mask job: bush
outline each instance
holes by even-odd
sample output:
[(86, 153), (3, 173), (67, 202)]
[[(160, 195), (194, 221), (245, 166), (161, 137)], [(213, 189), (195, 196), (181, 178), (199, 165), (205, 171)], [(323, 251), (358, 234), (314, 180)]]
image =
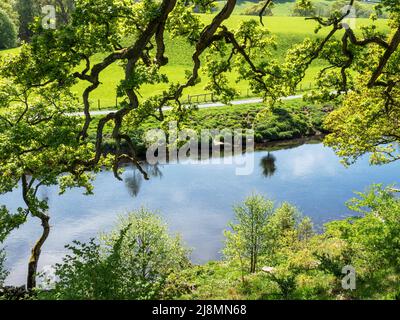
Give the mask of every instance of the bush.
[(270, 140), (281, 140), (285, 139), (298, 138), (315, 134), (319, 127), (316, 120), (320, 116), (316, 116), (314, 121), (314, 111), (312, 110), (308, 113), (297, 106), (279, 105), (267, 108), (258, 115), (254, 123), (255, 133), (255, 138), (256, 142), (262, 142)]
[(74, 245), (67, 246), (73, 253), (63, 258), (63, 263), (56, 265), (55, 275), (59, 279), (55, 284), (54, 289), (50, 291), (50, 296), (43, 295), (42, 298), (69, 299), (163, 299), (165, 288), (168, 287), (168, 278), (171, 274), (179, 272), (189, 265), (188, 252), (182, 246), (180, 237), (170, 237), (166, 226), (159, 217), (143, 208), (121, 219), (120, 223), (115, 230), (97, 240), (92, 239), (89, 243), (74, 242)]
[(292, 16), (298, 16), (307, 17), (315, 15), (316, 11), (316, 9), (312, 1), (308, 0), (297, 0), (295, 4), (292, 12)]
[(326, 225), (326, 234), (340, 238), (347, 244), (347, 251), (350, 252), (349, 256), (350, 264), (356, 268), (360, 277), (368, 278), (370, 280), (377, 275), (382, 276), (382, 270), (390, 274), (395, 275), (400, 278), (400, 201), (398, 197), (394, 196), (392, 188), (384, 188), (380, 185), (374, 185), (366, 193), (358, 193), (359, 197), (349, 200), (348, 207), (360, 215), (345, 220), (332, 222)]
[(16, 46), (17, 37), (17, 33), (15, 25), (4, 11), (0, 10), (0, 49), (5, 49), (12, 48)]

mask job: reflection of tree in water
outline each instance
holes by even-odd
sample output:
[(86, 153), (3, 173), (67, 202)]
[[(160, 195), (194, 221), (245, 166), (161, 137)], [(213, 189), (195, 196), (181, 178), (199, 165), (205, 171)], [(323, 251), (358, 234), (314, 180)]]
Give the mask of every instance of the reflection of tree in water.
[(272, 177), (277, 169), (275, 164), (276, 160), (275, 156), (269, 152), (268, 153), (268, 154), (262, 158), (260, 164), (263, 169), (263, 175), (266, 177)]
[[(142, 182), (144, 180), (143, 176), (144, 175), (138, 171), (135, 167), (132, 167), (132, 171), (130, 173), (132, 174), (127, 175), (124, 180), (129, 193), (132, 197), (136, 197), (139, 193)], [(162, 177), (162, 173), (158, 165), (155, 165), (143, 164), (142, 167), (147, 173), (150, 177), (157, 177), (161, 178)]]

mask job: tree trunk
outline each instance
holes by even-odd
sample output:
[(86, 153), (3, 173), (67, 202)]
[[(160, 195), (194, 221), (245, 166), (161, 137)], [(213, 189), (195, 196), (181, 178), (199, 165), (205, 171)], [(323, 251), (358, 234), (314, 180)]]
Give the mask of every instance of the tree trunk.
[(39, 216), (43, 229), (42, 235), (41, 236), (34, 246), (31, 252), (31, 256), (29, 261), (28, 268), (27, 286), (27, 290), (31, 290), (36, 287), (36, 277), (39, 258), (41, 253), (41, 249), (44, 243), (48, 237), (50, 231), (49, 218), (47, 215), (43, 214), (43, 215)]

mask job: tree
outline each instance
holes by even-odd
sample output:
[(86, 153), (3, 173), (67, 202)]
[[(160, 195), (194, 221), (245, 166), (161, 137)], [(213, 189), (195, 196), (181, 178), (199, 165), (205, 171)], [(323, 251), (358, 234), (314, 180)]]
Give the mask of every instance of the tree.
[(273, 202), (265, 199), (260, 195), (252, 195), (245, 200), (243, 205), (234, 207), (236, 222), (238, 223), (229, 225), (233, 231), (225, 231), (226, 243), (226, 247), (224, 253), (227, 258), (237, 258), (240, 262), (242, 270), (245, 269), (250, 273), (254, 273), (257, 269), (258, 261), (259, 257), (267, 251), (267, 238), (266, 229), (269, 219), (273, 212)]
[(393, 193), (393, 189), (390, 187), (383, 188), (382, 185), (374, 185), (364, 193), (358, 193), (358, 198), (351, 199), (348, 203), (350, 209), (361, 214), (361, 217), (356, 217), (330, 224), (328, 224), (328, 230), (332, 235), (336, 232), (348, 243), (354, 253), (352, 260), (352, 264), (362, 270), (372, 273), (378, 270), (393, 270), (395, 273), (400, 274), (400, 248), (398, 245), (400, 241), (399, 233), (400, 229), (399, 221), (400, 215), (400, 201)]
[[(313, 44), (309, 42), (293, 51), (299, 58), (293, 56), (292, 62), (305, 67), (310, 63), (300, 63), (298, 59), (321, 58), (325, 60), (329, 66), (320, 71), (318, 83), (322, 93), (314, 95), (311, 99), (332, 99), (339, 107), (326, 118), (325, 126), (331, 133), (325, 140), (325, 144), (332, 147), (344, 160), (348, 165), (367, 153), (371, 153), (371, 164), (381, 164), (397, 160), (399, 156), (395, 146), (399, 140), (399, 128), (395, 119), (399, 109), (399, 82), (398, 77), (400, 32), (399, 23), (399, 3), (383, 0), (377, 7), (377, 11), (373, 20), (384, 10), (388, 11), (390, 32), (386, 34), (379, 32), (377, 28), (373, 26), (362, 27), (360, 33), (356, 34), (350, 25), (346, 21), (346, 13), (350, 14), (350, 10), (344, 13), (336, 11), (328, 19), (314, 18), (319, 24), (321, 28), (330, 28), (329, 34), (323, 39)], [(349, 1), (348, 5), (354, 5), (354, 1)]]
[[(312, 39), (307, 38), (287, 51), (284, 64), (274, 61), (271, 53), (274, 43), (269, 37), (268, 33), (257, 28), (256, 22), (248, 22), (247, 27), (236, 33), (227, 31), (215, 45), (215, 50), (208, 57), (208, 73), (211, 80), (208, 88), (229, 100), (235, 95), (235, 90), (230, 86), (225, 74), (235, 69), (240, 74), (240, 78), (248, 81), (254, 93), (263, 95), (270, 106), (279, 103), (279, 97), (294, 94), (297, 87), (304, 77), (309, 66), (317, 59), (322, 59), (326, 66), (321, 69), (317, 77), (317, 89), (305, 98), (311, 101), (330, 101), (338, 107), (327, 117), (326, 128), (331, 132), (324, 141), (330, 146), (349, 164), (368, 152), (372, 154), (371, 163), (380, 164), (398, 160), (400, 155), (396, 146), (399, 141), (399, 128), (396, 116), (399, 111), (399, 73), (400, 13), (398, 1), (382, 0), (376, 7), (376, 12), (371, 18), (373, 23), (385, 10), (389, 17), (390, 32), (382, 34), (374, 24), (360, 28), (357, 34), (345, 19), (351, 14), (355, 0), (349, 0), (347, 10), (343, 13), (341, 8), (333, 11), (327, 18), (312, 16), (308, 18), (317, 22), (316, 33), (325, 28), (326, 35)], [(264, 43), (259, 48), (258, 43)]]
[[(0, 130), (1, 134), (0, 145), (1, 154), (0, 159), (1, 172), (0, 181), (0, 193), (6, 193), (21, 185), (22, 197), (27, 208), (18, 208), (18, 212), (13, 215), (8, 214), (7, 221), (16, 221), (21, 225), (29, 214), (39, 219), (43, 228), (42, 234), (33, 247), (28, 266), (27, 288), (32, 289), (36, 284), (37, 265), (42, 247), (49, 234), (50, 229), (47, 200), (38, 198), (37, 193), (40, 187), (44, 185), (60, 184), (62, 193), (67, 187), (78, 186), (85, 187), (87, 193), (91, 193), (90, 176), (83, 166), (73, 166), (75, 159), (83, 160), (93, 156), (93, 144), (89, 143), (85, 144), (80, 143), (74, 138), (77, 134), (77, 127), (82, 123), (82, 119), (67, 114), (75, 110), (70, 96), (58, 85), (32, 87), (27, 90), (22, 89), (23, 85), (17, 86), (10, 77), (8, 81), (3, 81), (0, 87), (0, 105), (5, 106), (14, 106), (7, 109), (8, 112), (0, 117)], [(22, 47), (22, 59), (26, 58), (27, 51)], [(23, 81), (30, 81), (27, 77)], [(25, 73), (21, 67), (21, 73)]]
[(34, 23), (34, 17), (38, 14), (35, 10), (34, 0), (17, 0), (16, 5), (16, 9), (18, 13), (19, 19), (19, 38), (23, 41), (30, 41), (33, 34), (32, 30), (30, 25)]
[(307, 17), (315, 15), (316, 11), (316, 9), (312, 1), (308, 0), (297, 0), (295, 4), (292, 11), (292, 15), (294, 16), (298, 16)]
[(19, 21), (18, 18), (18, 14), (16, 10), (16, 1), (14, 0), (2, 0), (4, 1), (0, 2), (0, 10), (4, 11), (12, 21), (17, 28), (18, 26)]
[(17, 38), (16, 29), (14, 24), (9, 17), (4, 11), (0, 9), (0, 49), (6, 49), (15, 47)]
[[(200, 5), (204, 10), (213, 6), (209, 1), (196, 0), (191, 2), (178, 0), (128, 2), (116, 0), (77, 0), (69, 22), (58, 26), (58, 30), (45, 30), (38, 19), (28, 27), (34, 16), (31, 0), (18, 2), (18, 7), (21, 18), (20, 28), (25, 39), (29, 39), (31, 30), (34, 35), (31, 42), (24, 45), (16, 56), (1, 56), (1, 76), (3, 80), (0, 87), (0, 106), (11, 112), (3, 113), (0, 119), (0, 150), (1, 194), (16, 189), (20, 180), (26, 208), (20, 208), (26, 218), (29, 214), (41, 220), (42, 234), (34, 246), (29, 264), (27, 285), (30, 290), (36, 285), (36, 273), (41, 248), (50, 233), (49, 210), (46, 199), (40, 199), (37, 192), (42, 185), (59, 184), (63, 193), (69, 187), (84, 186), (88, 194), (92, 191), (90, 173), (103, 169), (113, 169), (116, 178), (120, 179), (120, 165), (122, 161), (134, 163), (147, 180), (147, 175), (136, 156), (135, 147), (126, 131), (136, 127), (147, 118), (153, 117), (162, 122), (185, 118), (191, 109), (184, 106), (180, 100), (184, 89), (196, 84), (199, 79), (200, 58), (211, 44), (217, 40), (222, 24), (232, 12), (237, 1), (229, 0), (209, 25), (203, 25), (192, 11), (192, 5)], [(167, 32), (174, 37), (181, 37), (194, 45), (193, 67), (187, 79), (182, 83), (171, 83), (169, 89), (144, 101), (138, 98), (142, 85), (168, 81), (161, 68), (169, 62), (165, 52), (164, 36)], [(100, 77), (105, 70), (116, 64), (120, 65), (126, 76), (115, 89), (121, 101), (118, 111), (102, 116), (98, 123), (94, 123), (91, 114), (90, 96), (100, 85)], [(106, 126), (111, 126), (111, 137), (115, 142), (116, 148), (107, 153), (103, 150)], [(79, 103), (71, 92), (71, 87), (79, 81), (86, 84)], [(172, 108), (172, 112), (165, 116), (161, 107), (168, 103)], [(83, 111), (85, 117), (78, 117), (70, 114), (79, 110)], [(89, 128), (97, 133), (94, 140), (87, 135)], [(93, 56), (103, 55), (101, 62), (93, 62)]]
[(276, 160), (275, 156), (272, 153), (268, 152), (268, 154), (261, 159), (260, 164), (263, 170), (263, 175), (266, 177), (272, 177), (275, 173), (277, 168), (276, 167), (276, 163), (275, 165)]
[(312, 222), (308, 217), (302, 218), (297, 208), (285, 202), (275, 209), (273, 202), (259, 195), (253, 195), (246, 199), (243, 206), (235, 206), (235, 216), (238, 223), (230, 225), (231, 231), (225, 231), (226, 243), (224, 251), (225, 256), (233, 267), (238, 261), (242, 274), (242, 283), (245, 284), (244, 273), (255, 273), (259, 271), (258, 264), (263, 263), (269, 266), (262, 269), (272, 281), (278, 285), (284, 298), (288, 298), (296, 288), (296, 277), (301, 273), (316, 267), (316, 258), (312, 256), (309, 244), (314, 235)]
[[(353, 5), (353, 13), (354, 17), (365, 18), (370, 18), (371, 15), (375, 14), (375, 10), (373, 6), (367, 4), (363, 4), (363, 2), (354, 2)], [(349, 3), (349, 1), (347, 0), (337, 0), (339, 1), (334, 1), (331, 6), (330, 10), (339, 12), (345, 10)], [(378, 14), (379, 18), (384, 16), (383, 12)]]
[[(113, 170), (116, 178), (120, 179), (120, 163), (127, 160), (133, 164), (148, 178), (137, 157), (134, 143), (128, 133), (148, 118), (155, 118), (164, 126), (169, 120), (185, 120), (193, 109), (182, 103), (182, 91), (199, 83), (199, 71), (202, 64), (206, 64), (210, 82), (207, 87), (226, 101), (235, 96), (236, 91), (230, 87), (225, 73), (236, 68), (241, 79), (248, 80), (253, 92), (261, 95), (272, 105), (279, 102), (280, 97), (294, 93), (310, 64), (317, 58), (325, 59), (332, 67), (322, 69), (319, 79), (321, 91), (319, 98), (334, 99), (346, 109), (346, 100), (352, 101), (351, 94), (356, 94), (362, 110), (368, 113), (371, 100), (386, 108), (370, 119), (375, 123), (384, 123), (396, 112), (398, 91), (397, 48), (400, 38), (397, 6), (390, 0), (383, 0), (379, 6), (391, 14), (393, 35), (383, 35), (371, 27), (364, 28), (361, 41), (357, 38), (353, 30), (344, 26), (344, 15), (336, 12), (326, 19), (313, 17), (323, 28), (332, 28), (325, 37), (314, 40), (307, 39), (301, 44), (289, 50), (284, 63), (277, 62), (271, 55), (276, 46), (274, 39), (257, 21), (246, 21), (236, 30), (231, 30), (223, 24), (232, 15), (236, 0), (229, 0), (208, 25), (204, 25), (192, 11), (194, 5), (210, 11), (213, 3), (202, 0), (148, 0), (137, 2), (114, 0), (77, 0), (68, 22), (60, 25), (58, 30), (44, 30), (38, 20), (28, 27), (34, 16), (31, 0), (19, 1), (20, 27), (26, 39), (30, 37), (29, 30), (35, 33), (30, 44), (25, 44), (18, 55), (1, 58), (1, 74), (2, 80), (0, 106), (10, 112), (1, 114), (0, 124), (1, 140), (1, 193), (8, 192), (16, 188), (20, 179), (26, 204), (25, 213), (39, 218), (43, 226), (43, 234), (34, 249), (30, 265), (28, 286), (32, 287), (41, 247), (49, 232), (49, 209), (45, 200), (36, 198), (39, 185), (60, 184), (62, 192), (68, 187), (83, 186), (91, 192), (90, 173), (101, 168)], [(383, 136), (368, 130), (377, 130), (374, 126), (366, 126), (366, 121), (346, 130), (334, 121), (337, 111), (330, 119), (332, 134), (326, 143), (332, 142), (344, 156), (357, 156), (367, 151), (379, 152), (377, 142), (397, 142), (396, 132)], [(115, 89), (120, 102), (117, 112), (110, 112), (94, 122), (91, 113), (91, 97), (101, 84), (100, 80), (105, 71), (115, 65), (120, 66), (125, 76)], [(181, 37), (193, 45), (192, 67), (184, 81), (171, 84), (163, 69), (168, 63), (164, 39), (167, 32), (173, 39)], [(169, 82), (168, 89), (147, 99), (139, 98), (142, 85)], [(107, 133), (108, 127), (116, 148), (105, 153), (104, 139)], [(72, 86), (78, 82), (86, 86), (79, 101), (72, 94)], [(341, 142), (342, 135), (354, 137), (348, 150)], [(71, 116), (76, 110), (85, 113), (83, 118)], [(172, 111), (164, 115), (163, 108), (166, 104), (172, 107)], [(393, 120), (388, 128), (396, 129), (397, 122)], [(89, 130), (95, 133), (95, 139), (89, 138)], [(366, 135), (357, 136), (356, 127)], [(262, 13), (271, 1), (266, 1), (262, 9)], [(354, 119), (340, 122), (349, 125)], [(358, 77), (352, 78), (354, 70)]]
[(73, 253), (64, 258), (63, 263), (57, 265), (55, 275), (60, 279), (54, 284), (54, 288), (50, 294), (52, 298), (63, 299), (158, 299), (162, 298), (167, 285), (167, 279), (170, 274), (179, 272), (188, 266), (189, 262), (186, 249), (182, 246), (180, 238), (169, 235), (167, 227), (161, 219), (143, 208), (120, 219), (120, 222), (112, 232), (102, 236), (97, 241), (93, 240), (86, 244), (77, 242), (72, 245), (67, 246)]

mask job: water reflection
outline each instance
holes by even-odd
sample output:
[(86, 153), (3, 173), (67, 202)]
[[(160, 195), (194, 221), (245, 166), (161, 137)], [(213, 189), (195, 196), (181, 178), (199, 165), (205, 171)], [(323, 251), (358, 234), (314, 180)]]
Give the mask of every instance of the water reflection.
[[(139, 193), (142, 183), (144, 179), (143, 174), (137, 170), (131, 170), (130, 172), (126, 174), (124, 179), (125, 185), (129, 193), (132, 197), (137, 197)], [(155, 177), (162, 178), (162, 173), (160, 169), (159, 165), (151, 165), (147, 163), (143, 163), (142, 167), (149, 177)]]
[(263, 170), (262, 172), (264, 176), (268, 178), (272, 177), (275, 173), (277, 169), (276, 164), (276, 158), (272, 153), (268, 152), (267, 155), (261, 158), (260, 164)]
[[(400, 163), (393, 163), (383, 166), (370, 167), (367, 158), (362, 158), (355, 165), (345, 168), (331, 149), (319, 144), (305, 144), (294, 148), (287, 147), (281, 150), (255, 151), (254, 156), (255, 165), (253, 174), (242, 176), (235, 175), (235, 164), (206, 164), (206, 162), (169, 164), (160, 167), (144, 166), (151, 178), (146, 182), (136, 169), (128, 166), (123, 174), (124, 182), (116, 180), (112, 172), (106, 171), (98, 173), (94, 182), (94, 195), (86, 196), (82, 194), (84, 190), (77, 188), (70, 190), (60, 196), (58, 186), (45, 187), (41, 196), (49, 198), (49, 212), (52, 229), (48, 240), (43, 248), (39, 268), (59, 262), (66, 253), (64, 245), (74, 240), (87, 241), (101, 232), (107, 232), (113, 227), (119, 214), (124, 214), (144, 206), (162, 215), (172, 231), (180, 233), (186, 245), (193, 249), (191, 257), (194, 263), (202, 263), (211, 259), (220, 259), (224, 240), (223, 231), (234, 218), (232, 206), (242, 201), (253, 192), (259, 192), (278, 202), (289, 201), (295, 205), (305, 214), (311, 217), (317, 226), (332, 219), (344, 217), (350, 213), (344, 203), (353, 196), (353, 191), (363, 191), (365, 187), (373, 183), (393, 184), (400, 175)], [(31, 249), (40, 232), (40, 226), (37, 219), (29, 219), (27, 223), (11, 234), (6, 243), (7, 257), (7, 267), (12, 271), (6, 283), (13, 284), (21, 284), (25, 282), (27, 261)], [(0, 196), (0, 203), (14, 210), (23, 203), (19, 190)], [(265, 183), (266, 175), (272, 183)]]

